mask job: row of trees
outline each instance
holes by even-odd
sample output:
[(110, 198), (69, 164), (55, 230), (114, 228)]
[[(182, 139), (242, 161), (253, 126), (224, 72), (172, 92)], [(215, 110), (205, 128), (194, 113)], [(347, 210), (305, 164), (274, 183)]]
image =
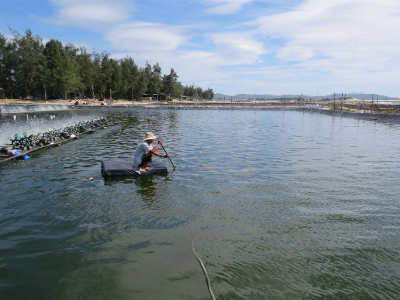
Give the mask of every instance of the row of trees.
[(95, 97), (99, 98), (132, 99), (140, 100), (143, 94), (161, 94), (178, 98), (184, 95), (197, 99), (211, 99), (214, 95), (213, 90), (209, 88), (203, 91), (201, 87), (189, 86), (183, 86), (178, 80), (178, 75), (174, 69), (170, 70), (169, 74), (162, 74), (162, 69), (158, 63), (152, 66), (148, 63), (143, 67), (138, 67), (135, 63), (133, 58), (128, 56), (118, 60), (111, 58), (109, 53), (88, 52), (84, 47), (77, 48), (72, 43), (64, 44), (58, 40), (52, 39), (44, 44), (41, 36), (35, 35), (28, 28), (24, 36), (12, 30), (13, 38), (7, 40), (0, 32), (0, 88), (13, 90), (16, 97), (24, 97), (28, 96), (45, 97), (49, 96), (67, 98), (72, 92), (91, 98)]

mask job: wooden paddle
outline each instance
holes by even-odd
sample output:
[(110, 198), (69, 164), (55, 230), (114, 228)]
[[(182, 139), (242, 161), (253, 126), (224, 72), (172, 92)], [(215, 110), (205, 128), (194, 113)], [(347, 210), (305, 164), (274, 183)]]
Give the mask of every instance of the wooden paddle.
[[(171, 159), (169, 155), (168, 157), (171, 163), (175, 170), (175, 168), (176, 168)], [(168, 154), (163, 145), (161, 145), (161, 146), (167, 155), (168, 155)]]

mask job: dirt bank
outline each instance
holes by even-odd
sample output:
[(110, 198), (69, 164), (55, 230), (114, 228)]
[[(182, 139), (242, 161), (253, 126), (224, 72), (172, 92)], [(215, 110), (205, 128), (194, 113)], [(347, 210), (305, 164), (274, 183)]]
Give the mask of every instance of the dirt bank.
[[(0, 105), (3, 104), (24, 104), (47, 105), (52, 105), (56, 104), (63, 105), (72, 105), (77, 101), (73, 100), (46, 100), (48, 101), (42, 100), (31, 100), (9, 99), (0, 99)], [(139, 101), (117, 100), (113, 100), (111, 105), (136, 105), (154, 103), (154, 102), (147, 101), (143, 101), (137, 102)], [(100, 106), (103, 104), (108, 104), (108, 101), (78, 100), (79, 104), (87, 104), (93, 106), (93, 105), (98, 106), (96, 105)]]
[(327, 115), (335, 117), (344, 117), (368, 121), (384, 122), (385, 123), (400, 124), (400, 114), (394, 114), (368, 113), (352, 112), (333, 110), (312, 109), (308, 108), (299, 108), (298, 110), (303, 112), (319, 114)]

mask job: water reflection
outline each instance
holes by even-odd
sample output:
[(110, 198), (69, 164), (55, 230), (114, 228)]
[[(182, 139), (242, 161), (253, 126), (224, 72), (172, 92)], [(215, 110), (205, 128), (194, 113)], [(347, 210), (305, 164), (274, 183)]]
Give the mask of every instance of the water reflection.
[(116, 186), (122, 184), (132, 185), (132, 193), (140, 197), (141, 199), (149, 204), (154, 204), (159, 196), (158, 192), (160, 187), (166, 183), (171, 181), (171, 176), (167, 175), (151, 175), (149, 176), (132, 176), (128, 177), (122, 176), (104, 177), (104, 186), (110, 186), (108, 187)]
[(114, 185), (119, 183), (126, 184), (131, 184), (139, 177), (137, 176), (131, 176), (133, 177), (127, 176), (114, 176), (110, 177), (103, 177), (104, 182), (104, 186), (114, 186)]
[(156, 200), (156, 196), (158, 188), (158, 184), (155, 179), (155, 176), (140, 176), (134, 183), (137, 188), (136, 191), (137, 195), (141, 196), (145, 201), (152, 202)]

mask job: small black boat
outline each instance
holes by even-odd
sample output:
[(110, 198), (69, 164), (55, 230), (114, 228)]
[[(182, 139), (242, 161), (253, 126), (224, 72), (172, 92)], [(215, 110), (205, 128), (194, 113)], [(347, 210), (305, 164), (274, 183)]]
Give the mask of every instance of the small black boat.
[(151, 169), (148, 171), (144, 171), (143, 169), (139, 169), (139, 167), (133, 165), (132, 161), (103, 161), (101, 164), (101, 172), (103, 177), (118, 176), (142, 176), (149, 175), (168, 174), (168, 170), (166, 166), (162, 162), (158, 161), (154, 161), (149, 163), (148, 165)]

